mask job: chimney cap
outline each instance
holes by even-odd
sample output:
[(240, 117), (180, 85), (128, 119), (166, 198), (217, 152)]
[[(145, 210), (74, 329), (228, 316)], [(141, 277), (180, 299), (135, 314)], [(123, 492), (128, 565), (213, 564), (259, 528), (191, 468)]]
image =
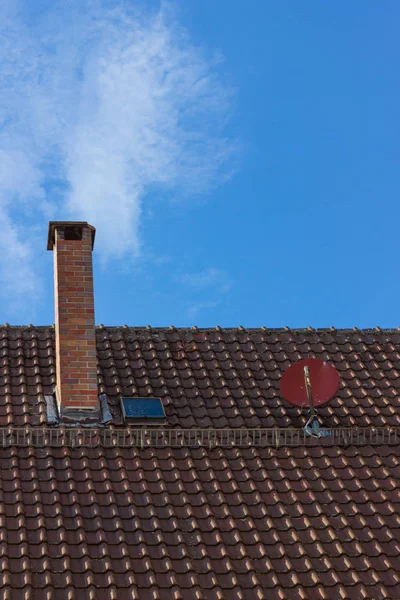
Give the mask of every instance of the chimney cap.
[(60, 229), (72, 227), (79, 227), (91, 229), (92, 247), (93, 250), (96, 228), (90, 225), (86, 222), (80, 221), (50, 221), (49, 224), (48, 235), (47, 250), (52, 250), (55, 242), (55, 233), (56, 229)]

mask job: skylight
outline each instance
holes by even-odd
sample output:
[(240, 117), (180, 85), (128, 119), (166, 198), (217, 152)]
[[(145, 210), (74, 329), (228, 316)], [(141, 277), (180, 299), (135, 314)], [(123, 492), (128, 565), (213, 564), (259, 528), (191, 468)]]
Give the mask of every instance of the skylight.
[(121, 399), (121, 404), (122, 414), (125, 422), (138, 424), (143, 423), (165, 423), (165, 412), (160, 398), (147, 398), (125, 397)]

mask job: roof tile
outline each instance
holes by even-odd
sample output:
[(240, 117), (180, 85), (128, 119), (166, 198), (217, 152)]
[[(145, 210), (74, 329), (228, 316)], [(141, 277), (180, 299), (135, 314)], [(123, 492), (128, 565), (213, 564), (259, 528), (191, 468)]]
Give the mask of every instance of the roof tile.
[[(400, 460), (398, 445), (320, 446), (227, 448), (41, 447), (0, 448), (0, 556), (2, 571), (0, 594), (6, 599), (11, 587), (22, 597), (52, 598), (71, 599), (84, 592), (92, 600), (128, 599), (241, 600), (248, 598), (292, 600), (366, 598), (383, 599), (400, 597), (400, 494), (399, 490)], [(318, 411), (324, 423), (333, 427), (393, 427), (399, 425), (400, 332), (387, 331), (205, 330), (106, 328), (97, 330), (100, 389), (108, 395), (116, 427), (122, 425), (118, 394), (159, 394), (165, 406), (168, 427), (303, 427), (306, 417), (301, 410), (287, 405), (280, 397), (279, 382), (283, 370), (293, 361), (311, 354), (332, 362), (340, 371), (342, 384), (337, 397)], [(55, 382), (54, 331), (50, 328), (0, 328), (0, 426), (47, 426), (44, 394), (52, 394)]]

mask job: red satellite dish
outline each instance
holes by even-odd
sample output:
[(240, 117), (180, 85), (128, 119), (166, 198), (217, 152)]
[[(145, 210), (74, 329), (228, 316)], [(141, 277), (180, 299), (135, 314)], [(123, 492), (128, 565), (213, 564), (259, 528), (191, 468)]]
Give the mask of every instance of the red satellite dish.
[(280, 383), (280, 387), (282, 395), (290, 404), (300, 407), (309, 406), (313, 413), (314, 406), (320, 406), (326, 403), (335, 395), (339, 387), (340, 379), (338, 372), (333, 366), (324, 361), (310, 357), (309, 359), (301, 360), (291, 365), (283, 374)]

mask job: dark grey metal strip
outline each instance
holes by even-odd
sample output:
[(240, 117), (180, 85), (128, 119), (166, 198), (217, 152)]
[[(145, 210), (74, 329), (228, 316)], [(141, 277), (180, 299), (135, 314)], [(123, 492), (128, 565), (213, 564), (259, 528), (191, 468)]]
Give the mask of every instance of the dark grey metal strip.
[(106, 394), (101, 394), (99, 395), (101, 414), (101, 424), (107, 424), (112, 423), (113, 419), (109, 408), (107, 396)]
[(58, 417), (58, 413), (56, 405), (55, 397), (51, 395), (46, 395), (45, 397), (47, 417), (47, 423), (51, 425), (56, 425), (59, 421)]

